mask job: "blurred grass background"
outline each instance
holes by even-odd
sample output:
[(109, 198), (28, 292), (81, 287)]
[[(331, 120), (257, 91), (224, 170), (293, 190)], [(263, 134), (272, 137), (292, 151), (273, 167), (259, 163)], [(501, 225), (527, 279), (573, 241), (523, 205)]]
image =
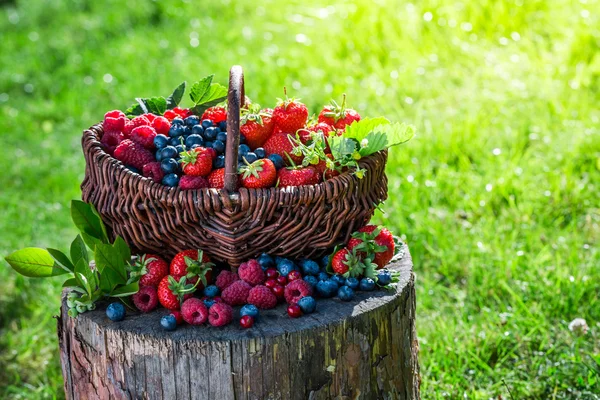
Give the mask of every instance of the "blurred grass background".
[[(84, 165), (80, 144), (81, 130), (99, 121), (107, 110), (129, 106), (135, 96), (166, 95), (183, 80), (193, 81), (212, 72), (225, 85), (229, 66), (240, 63), (245, 69), (248, 96), (270, 106), (285, 86), (315, 112), (331, 98), (347, 92), (350, 103), (364, 115), (382, 115), (417, 125), (418, 137), (390, 153), (390, 199), (376, 219), (406, 237), (415, 258), (418, 290), (418, 316), (423, 398), (504, 398), (527, 399), (598, 399), (600, 390), (600, 200), (600, 5), (598, 0), (528, 0), (463, 2), (457, 0), (326, 2), (306, 0), (251, 2), (24, 0), (0, 3), (0, 255), (28, 245), (65, 248), (74, 234), (67, 207), (70, 199), (79, 197)], [(26, 280), (15, 275), (2, 259), (0, 267), (0, 398), (63, 398), (54, 318), (59, 306), (59, 281)], [(574, 335), (566, 326), (574, 317), (586, 318), (590, 329), (587, 335)]]

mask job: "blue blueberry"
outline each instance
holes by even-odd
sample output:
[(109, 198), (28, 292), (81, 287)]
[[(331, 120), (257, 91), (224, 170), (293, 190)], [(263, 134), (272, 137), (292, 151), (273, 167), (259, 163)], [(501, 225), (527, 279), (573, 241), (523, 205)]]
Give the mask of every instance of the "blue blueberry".
[(225, 132), (219, 132), (216, 137), (216, 140), (219, 140), (225, 143), (227, 140), (227, 133)]
[(169, 136), (172, 138), (179, 137), (185, 134), (185, 127), (182, 123), (181, 125), (172, 124), (170, 129), (169, 132)]
[(353, 289), (348, 286), (343, 286), (338, 289), (337, 294), (341, 301), (350, 301), (354, 298), (354, 293)]
[(204, 131), (204, 129), (201, 124), (200, 126), (198, 123), (198, 125), (194, 125), (192, 128), (192, 134), (203, 135)]
[(338, 284), (338, 286), (344, 286), (346, 283), (346, 277), (345, 279), (342, 275), (336, 274), (330, 278)]
[(324, 256), (320, 259), (320, 264), (322, 268), (327, 268), (327, 267), (329, 264), (330, 256), (328, 255)]
[(217, 169), (224, 168), (225, 164), (225, 156), (223, 155), (218, 155), (213, 161), (213, 169)]
[(390, 284), (392, 281), (392, 277), (391, 273), (387, 270), (383, 270), (378, 273), (377, 278), (377, 283), (382, 286), (386, 286)]
[(170, 137), (168, 140), (168, 145), (174, 147), (175, 147), (181, 144), (180, 136), (176, 137)]
[(204, 290), (204, 295), (211, 298), (217, 296), (219, 293), (219, 289), (217, 286), (213, 285), (208, 285)]
[(178, 155), (177, 150), (174, 146), (168, 146), (161, 150), (161, 158), (164, 159), (174, 158)]
[(214, 299), (205, 298), (207, 299), (203, 299), (203, 302), (207, 308), (209, 308), (216, 303)]
[(299, 261), (299, 265), (304, 275), (318, 275), (319, 273), (319, 266), (316, 262), (311, 260), (304, 259)]
[(282, 276), (288, 277), (286, 276), (292, 271), (296, 269), (296, 268), (293, 262), (289, 260), (285, 260), (276, 266), (279, 272)]
[(175, 316), (171, 314), (165, 316), (163, 316), (160, 321), (161, 327), (167, 331), (172, 331), (176, 330), (177, 326), (177, 324)]
[(244, 316), (246, 315), (251, 316), (256, 319), (258, 317), (259, 313), (259, 312), (258, 308), (254, 305), (250, 304), (245, 304), (240, 310), (240, 316)]
[(167, 174), (176, 173), (179, 169), (179, 164), (176, 160), (172, 158), (167, 158), (169, 159), (163, 159), (161, 162), (161, 169)]
[(309, 275), (303, 277), (304, 281), (305, 281), (311, 285), (311, 287), (315, 288), (318, 283), (318, 279), (315, 276)]
[(316, 309), (316, 301), (313, 297), (309, 296), (305, 296), (298, 301), (298, 306), (302, 309), (303, 313), (308, 314), (313, 313)]
[(212, 127), (208, 127), (210, 128), (206, 128), (204, 132), (204, 137), (208, 140), (214, 140), (216, 137), (218, 133), (218, 128)]
[(185, 143), (186, 148), (190, 148), (194, 145), (199, 145), (201, 146), (204, 142), (204, 141), (201, 135), (196, 134), (192, 134), (186, 138)]
[(162, 180), (162, 184), (166, 186), (172, 187), (176, 187), (179, 182), (179, 178), (175, 173), (171, 173), (166, 175), (165, 176)]
[(361, 279), (359, 287), (361, 291), (371, 291), (375, 289), (375, 282), (370, 278), (365, 278)]
[(338, 289), (337, 284), (334, 282), (330, 280), (322, 280), (317, 283), (316, 289), (318, 294), (322, 297), (328, 298), (333, 297)]
[(275, 262), (273, 258), (269, 255), (265, 253), (264, 253), (259, 256), (257, 260), (258, 262), (261, 266), (263, 270), (267, 270), (266, 269), (275, 267)]
[(224, 153), (225, 151), (225, 143), (219, 140), (215, 140), (212, 147), (214, 148), (217, 153)]
[(240, 135), (240, 139), (239, 143), (241, 144), (245, 144), (246, 143), (246, 139), (245, 135), (241, 134)]
[(248, 152), (244, 157), (248, 164), (252, 164), (254, 162), (258, 160), (258, 158), (255, 153), (251, 152)]
[(285, 165), (283, 158), (280, 155), (276, 154), (272, 154), (267, 157), (273, 162), (273, 163), (276, 169), (278, 170), (284, 167)]
[(259, 159), (262, 159), (266, 157), (266, 153), (264, 149), (265, 148), (259, 147), (254, 150), (254, 152)]
[(161, 162), (163, 158), (162, 157), (162, 149), (155, 151), (155, 157), (156, 161)]
[(331, 278), (326, 281), (330, 282), (333, 285), (335, 285), (335, 290), (340, 287), (340, 286), (336, 280), (332, 279), (334, 277), (329, 277)]
[(319, 272), (317, 278), (319, 281), (323, 280), (327, 280), (331, 277), (330, 276), (328, 273), (324, 272)]
[(125, 315), (125, 308), (122, 303), (118, 302), (114, 302), (109, 305), (106, 310), (106, 314), (109, 319), (116, 322), (118, 321), (122, 321), (124, 319)]
[(244, 144), (240, 144), (238, 150), (238, 156), (240, 157), (245, 156), (251, 151), (248, 145)]
[(185, 151), (185, 146), (180, 144), (175, 147), (177, 151), (178, 155), (179, 157), (181, 153)]
[(164, 148), (168, 145), (168, 141), (170, 139), (166, 136), (162, 134), (157, 134), (154, 139), (154, 145), (156, 148), (157, 149), (162, 149)]
[(227, 122), (225, 121), (220, 121), (218, 125), (221, 131), (226, 132), (227, 128)]
[(188, 138), (186, 137), (192, 134), (192, 126), (186, 125), (185, 127), (184, 134), (184, 138)]
[(176, 117), (171, 121), (171, 125), (184, 125), (184, 122), (182, 118), (180, 117)]
[(212, 148), (213, 146), (213, 141), (206, 141), (204, 145), (204, 147), (208, 148)]
[(195, 115), (191, 115), (184, 119), (184, 124), (190, 127), (192, 127), (200, 123), (200, 121), (199, 117)]
[(347, 286), (353, 289), (357, 289), (359, 287), (359, 283), (360, 283), (358, 279), (354, 277), (350, 277), (346, 279), (346, 286)]
[(201, 126), (205, 129), (213, 126), (213, 124), (211, 120), (206, 119), (201, 121)]

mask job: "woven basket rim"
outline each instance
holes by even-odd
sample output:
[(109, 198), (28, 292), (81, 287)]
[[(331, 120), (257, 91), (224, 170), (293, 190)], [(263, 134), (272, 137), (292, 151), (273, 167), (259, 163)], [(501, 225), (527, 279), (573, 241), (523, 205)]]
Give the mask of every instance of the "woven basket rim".
[[(157, 185), (163, 190), (170, 194), (192, 192), (217, 193), (228, 196), (233, 203), (239, 201), (240, 191), (247, 191), (249, 195), (257, 194), (264, 191), (277, 190), (293, 194), (298, 193), (304, 188), (311, 187), (320, 187), (324, 189), (326, 184), (330, 184), (338, 180), (347, 179), (359, 179), (347, 171), (314, 185), (290, 186), (281, 188), (277, 187), (263, 188), (247, 188), (241, 187), (236, 193), (227, 193), (224, 189), (210, 188), (206, 188), (187, 190), (182, 190), (178, 187), (170, 187), (166, 186), (140, 174), (134, 172), (129, 169), (119, 160), (107, 153), (105, 151), (96, 132), (103, 131), (103, 123), (99, 122), (84, 131), (82, 139), (85, 143), (86, 136), (93, 136), (92, 142), (93, 152), (101, 157), (101, 162), (107, 160), (127, 174), (129, 174), (139, 183), (145, 184), (150, 186)], [(363, 162), (381, 153), (387, 152), (383, 150), (366, 157), (358, 162), (362, 166)]]

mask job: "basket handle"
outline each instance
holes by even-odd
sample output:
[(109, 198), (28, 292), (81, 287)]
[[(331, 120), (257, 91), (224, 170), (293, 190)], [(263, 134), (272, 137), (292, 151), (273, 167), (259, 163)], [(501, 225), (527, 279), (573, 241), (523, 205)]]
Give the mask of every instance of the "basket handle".
[(227, 134), (225, 164), (224, 189), (231, 194), (237, 192), (239, 188), (238, 171), (238, 150), (240, 139), (240, 110), (244, 105), (245, 99), (244, 80), (243, 71), (241, 66), (235, 65), (230, 69), (229, 78), (229, 85), (227, 102), (228, 106), (227, 113)]

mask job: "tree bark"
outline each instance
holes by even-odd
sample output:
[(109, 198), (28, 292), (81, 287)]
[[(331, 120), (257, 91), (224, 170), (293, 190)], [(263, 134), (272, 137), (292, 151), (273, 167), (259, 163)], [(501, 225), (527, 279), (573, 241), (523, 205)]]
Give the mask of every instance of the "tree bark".
[(64, 296), (58, 326), (65, 394), (68, 399), (287, 399), (419, 399), (420, 380), (418, 358), (418, 344), (415, 327), (415, 291), (411, 257), (405, 246), (402, 257), (398, 257), (388, 267), (400, 272), (400, 281), (394, 290), (366, 292), (357, 292), (354, 301), (344, 303), (337, 299), (317, 299), (317, 312), (297, 319), (288, 318), (284, 304), (272, 310), (263, 311), (252, 329), (242, 330), (236, 321), (224, 328), (181, 326), (173, 333), (162, 330), (159, 322), (166, 310), (143, 314), (129, 312), (124, 321), (112, 323), (105, 315), (105, 305), (74, 319), (67, 316), (67, 308)]

